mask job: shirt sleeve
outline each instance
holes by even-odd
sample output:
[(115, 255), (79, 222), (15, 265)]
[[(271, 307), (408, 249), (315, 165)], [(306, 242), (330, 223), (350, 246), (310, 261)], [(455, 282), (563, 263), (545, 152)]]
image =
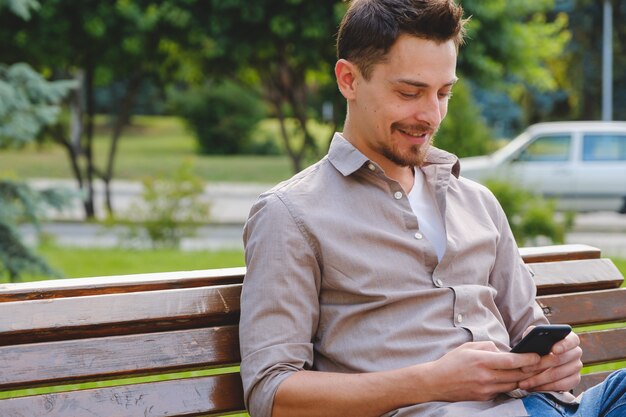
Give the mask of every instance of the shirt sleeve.
[(511, 347), (521, 339), (524, 331), (531, 325), (547, 324), (548, 322), (539, 305), (535, 302), (536, 292), (536, 286), (529, 270), (522, 259), (517, 245), (506, 216), (499, 203), (495, 201), (497, 212), (496, 222), (500, 232), (496, 250), (496, 256), (490, 279), (491, 283), (497, 291), (496, 303), (506, 325), (510, 338)]
[(244, 241), (247, 270), (242, 290), (240, 327), (241, 373), (246, 405), (251, 417), (270, 417), (275, 394), (280, 384), (288, 377), (298, 371), (311, 368), (313, 363), (313, 338), (317, 328), (319, 316), (320, 271), (314, 247), (301, 221), (297, 220), (284, 199), (273, 193), (262, 196), (252, 209), (244, 230)]

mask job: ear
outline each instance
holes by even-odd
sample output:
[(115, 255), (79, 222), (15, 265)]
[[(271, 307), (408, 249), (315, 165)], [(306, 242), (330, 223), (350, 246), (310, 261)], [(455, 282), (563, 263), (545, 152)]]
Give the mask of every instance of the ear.
[(356, 98), (356, 81), (359, 75), (358, 67), (352, 63), (344, 59), (337, 60), (335, 67), (335, 74), (339, 90), (346, 99), (349, 100)]

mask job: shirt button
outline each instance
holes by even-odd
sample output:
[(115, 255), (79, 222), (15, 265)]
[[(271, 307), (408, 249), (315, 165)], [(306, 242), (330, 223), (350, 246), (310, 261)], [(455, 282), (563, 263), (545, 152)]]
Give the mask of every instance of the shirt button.
[(457, 317), (457, 321), (458, 323), (462, 323), (463, 319), (463, 315), (462, 314), (458, 314)]
[(368, 164), (368, 169), (372, 171), (375, 171), (376, 169), (375, 165), (371, 163)]
[(420, 240), (424, 237), (423, 236), (421, 233), (417, 232), (417, 234), (416, 232), (414, 236), (415, 238), (416, 239)]
[(403, 193), (399, 191), (396, 191), (394, 194), (394, 198), (397, 200), (399, 200), (403, 197)]
[(443, 285), (443, 281), (441, 279), (437, 279), (435, 282), (438, 287), (442, 287)]

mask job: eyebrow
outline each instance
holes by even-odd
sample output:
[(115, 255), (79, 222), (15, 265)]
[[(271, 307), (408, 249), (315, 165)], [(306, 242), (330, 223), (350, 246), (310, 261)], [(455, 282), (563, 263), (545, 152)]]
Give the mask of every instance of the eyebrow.
[[(394, 84), (405, 84), (416, 87), (421, 88), (425, 88), (430, 87), (430, 85), (426, 83), (419, 81), (408, 79), (398, 79), (391, 82)], [(459, 79), (455, 77), (454, 79), (443, 85), (446, 87), (453, 86), (458, 80)]]

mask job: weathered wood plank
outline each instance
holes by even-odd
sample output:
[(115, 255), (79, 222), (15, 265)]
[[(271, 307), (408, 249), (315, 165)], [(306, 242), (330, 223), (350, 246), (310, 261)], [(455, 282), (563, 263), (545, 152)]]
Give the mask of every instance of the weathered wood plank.
[(117, 334), (144, 333), (167, 329), (188, 328), (211, 324), (231, 324), (238, 320), (241, 284), (144, 292), (98, 295), (92, 296), (0, 303), (0, 334), (4, 334), (0, 341), (0, 345), (27, 343), (38, 341), (57, 340)]
[(519, 248), (520, 255), (526, 263), (532, 263), (551, 262), (567, 260), (588, 259), (600, 258), (602, 252), (598, 248), (582, 244), (567, 244), (565, 245), (556, 245), (537, 247), (529, 247)]
[(583, 325), (601, 323), (626, 321), (626, 288), (620, 288), (618, 289), (595, 291), (557, 295), (550, 295), (538, 297), (537, 302), (542, 308), (547, 318), (553, 323), (567, 323), (571, 325)]
[(196, 329), (170, 332), (53, 342), (0, 347), (0, 389), (13, 389), (47, 385), (57, 382), (69, 383), (88, 380), (102, 380), (112, 377), (148, 375), (158, 373), (196, 369), (219, 365), (232, 364), (240, 362), (237, 325), (224, 327)]
[(590, 388), (604, 381), (611, 373), (611, 371), (606, 371), (604, 372), (599, 372), (582, 375), (580, 384), (576, 387), (573, 391), (576, 396)]
[(244, 410), (243, 395), (239, 374), (228, 374), (218, 376), (193, 378), (88, 390), (49, 394), (3, 400), (0, 401), (0, 416), (5, 417), (43, 416), (50, 417), (139, 417), (171, 417), (194, 416)]
[(622, 284), (624, 279), (621, 273), (610, 259), (592, 259), (537, 263), (528, 265), (536, 284), (538, 294), (542, 295), (546, 294), (585, 291), (613, 288), (617, 288)]
[(578, 334), (581, 340), (581, 345), (583, 352), (582, 360), (585, 365), (610, 362), (615, 361), (626, 360), (626, 328), (621, 328), (617, 329), (603, 330)]
[(142, 291), (151, 291), (167, 289), (187, 288), (204, 286), (221, 285), (242, 283), (245, 272), (245, 267), (232, 268), (169, 272), (83, 278), (78, 278), (6, 284), (0, 284), (0, 302), (68, 297)]

